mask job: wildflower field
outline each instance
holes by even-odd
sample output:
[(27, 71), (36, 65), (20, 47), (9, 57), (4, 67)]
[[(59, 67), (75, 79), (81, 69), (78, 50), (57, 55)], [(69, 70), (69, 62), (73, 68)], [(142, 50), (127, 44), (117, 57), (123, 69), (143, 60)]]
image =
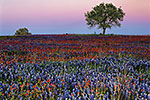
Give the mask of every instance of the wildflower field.
[(0, 100), (37, 100), (41, 99), (46, 100), (150, 100), (150, 36), (109, 36), (67, 35), (34, 35), (32, 36), (28, 36), (0, 39)]

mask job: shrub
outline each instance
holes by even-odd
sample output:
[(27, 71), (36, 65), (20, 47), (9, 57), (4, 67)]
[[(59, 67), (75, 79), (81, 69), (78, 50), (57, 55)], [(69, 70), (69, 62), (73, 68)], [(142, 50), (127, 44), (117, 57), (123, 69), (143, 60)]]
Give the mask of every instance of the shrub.
[(27, 28), (22, 28), (18, 29), (15, 33), (15, 36), (22, 36), (27, 35), (31, 35), (31, 34)]

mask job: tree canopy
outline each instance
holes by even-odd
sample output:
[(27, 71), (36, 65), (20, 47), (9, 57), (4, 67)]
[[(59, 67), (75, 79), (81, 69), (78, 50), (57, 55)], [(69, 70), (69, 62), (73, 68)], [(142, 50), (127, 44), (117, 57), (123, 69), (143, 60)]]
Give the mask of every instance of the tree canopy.
[(15, 35), (18, 36), (31, 35), (31, 34), (27, 28), (21, 28), (17, 30), (16, 29)]
[(111, 3), (102, 3), (98, 5), (93, 8), (90, 12), (88, 10), (85, 14), (86, 19), (85, 20), (87, 21), (87, 25), (89, 25), (89, 27), (93, 27), (97, 26), (99, 30), (100, 29), (103, 29), (103, 34), (105, 34), (106, 28), (110, 28), (110, 30), (112, 26), (119, 26), (120, 28), (121, 24), (120, 21), (124, 21), (123, 20), (125, 14), (121, 8), (121, 7), (118, 8)]

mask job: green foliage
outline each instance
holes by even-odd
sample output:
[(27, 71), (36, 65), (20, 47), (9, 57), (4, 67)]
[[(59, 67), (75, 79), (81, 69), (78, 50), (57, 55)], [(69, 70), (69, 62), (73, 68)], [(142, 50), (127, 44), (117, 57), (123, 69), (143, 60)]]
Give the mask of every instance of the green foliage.
[(100, 35), (103, 35), (101, 32)]
[(15, 36), (20, 36), (31, 35), (31, 34), (27, 28), (21, 28), (17, 30), (15, 34)]
[(89, 13), (89, 11), (86, 13), (85, 14), (86, 19), (87, 23), (88, 26), (89, 24), (89, 27), (95, 27), (97, 24), (99, 30), (100, 29), (102, 28), (103, 30), (103, 34), (105, 34), (106, 28), (110, 28), (110, 30), (112, 26), (119, 26), (119, 27), (121, 26), (120, 21), (124, 21), (123, 20), (125, 14), (121, 8), (120, 6), (120, 8), (116, 8), (112, 3), (105, 3), (107, 4), (102, 3), (98, 5), (93, 8), (93, 11), (92, 9)]

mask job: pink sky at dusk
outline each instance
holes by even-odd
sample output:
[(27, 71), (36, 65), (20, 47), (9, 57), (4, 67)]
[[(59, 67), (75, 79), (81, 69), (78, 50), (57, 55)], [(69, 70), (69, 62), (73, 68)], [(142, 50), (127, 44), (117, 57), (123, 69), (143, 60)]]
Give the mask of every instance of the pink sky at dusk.
[[(150, 30), (147, 25), (150, 25), (150, 0), (0, 0), (0, 31), (0, 35), (10, 34), (10, 35), (14, 34), (15, 30), (18, 28), (23, 27), (27, 27), (34, 33), (62, 33), (67, 32), (86, 33), (90, 33), (96, 30), (89, 30), (86, 25), (84, 14), (86, 12), (90, 10), (96, 5), (102, 2), (107, 2), (112, 3), (118, 7), (121, 7), (125, 11), (126, 15), (121, 28), (112, 28), (114, 29), (107, 31), (109, 32), (128, 34), (130, 31), (135, 32), (135, 33), (132, 34), (136, 34), (136, 29), (137, 27), (141, 27), (141, 28), (146, 32), (141, 34), (150, 34)], [(130, 27), (128, 31), (126, 29), (127, 29), (128, 25)], [(126, 32), (126, 33), (123, 31), (126, 30)], [(131, 27), (133, 27), (132, 31)], [(133, 24), (133, 26), (130, 25)]]

